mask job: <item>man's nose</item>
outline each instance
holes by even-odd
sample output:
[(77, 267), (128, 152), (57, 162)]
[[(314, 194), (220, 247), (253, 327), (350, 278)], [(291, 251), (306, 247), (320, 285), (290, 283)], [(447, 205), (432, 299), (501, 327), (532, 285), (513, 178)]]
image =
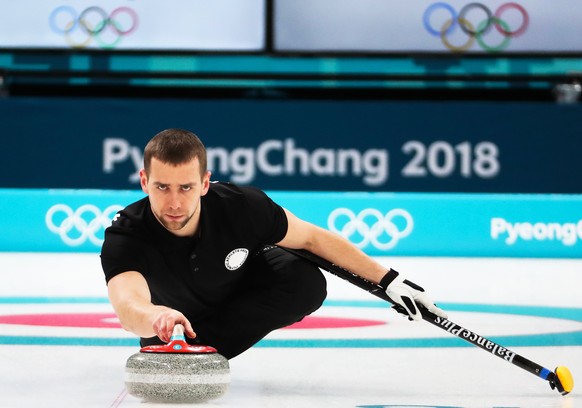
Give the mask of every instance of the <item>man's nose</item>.
[(179, 209), (181, 206), (180, 198), (178, 193), (172, 192), (169, 199), (169, 205), (171, 209)]

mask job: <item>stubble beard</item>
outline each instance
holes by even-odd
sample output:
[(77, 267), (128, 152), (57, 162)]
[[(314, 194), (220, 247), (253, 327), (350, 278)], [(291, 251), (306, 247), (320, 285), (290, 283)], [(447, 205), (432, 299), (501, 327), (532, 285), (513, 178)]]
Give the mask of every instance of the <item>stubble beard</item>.
[(167, 230), (172, 231), (180, 231), (188, 224), (194, 215), (196, 213), (194, 212), (190, 214), (182, 221), (173, 221), (169, 220), (158, 214), (156, 214), (156, 217), (159, 221)]

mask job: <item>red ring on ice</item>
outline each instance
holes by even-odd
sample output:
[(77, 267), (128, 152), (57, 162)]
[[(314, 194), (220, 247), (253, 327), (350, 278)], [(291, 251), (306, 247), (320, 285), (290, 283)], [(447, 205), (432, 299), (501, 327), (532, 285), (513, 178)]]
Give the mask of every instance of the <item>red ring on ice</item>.
[[(53, 313), (51, 314), (30, 314), (4, 315), (0, 316), (0, 324), (59, 327), (96, 328), (119, 328), (121, 327), (115, 314), (111, 313)], [(363, 327), (385, 325), (385, 321), (362, 319), (334, 317), (307, 316), (301, 321), (285, 328), (288, 329), (322, 329)]]

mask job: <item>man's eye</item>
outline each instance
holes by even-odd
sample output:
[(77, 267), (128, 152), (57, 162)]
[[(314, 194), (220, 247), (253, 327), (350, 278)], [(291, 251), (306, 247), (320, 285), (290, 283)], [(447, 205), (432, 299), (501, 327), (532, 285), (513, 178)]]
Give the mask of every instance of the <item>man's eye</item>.
[(163, 191), (167, 190), (167, 186), (159, 185), (158, 184), (158, 189), (162, 191)]
[(189, 191), (193, 188), (190, 186), (183, 186), (182, 189), (184, 191)]

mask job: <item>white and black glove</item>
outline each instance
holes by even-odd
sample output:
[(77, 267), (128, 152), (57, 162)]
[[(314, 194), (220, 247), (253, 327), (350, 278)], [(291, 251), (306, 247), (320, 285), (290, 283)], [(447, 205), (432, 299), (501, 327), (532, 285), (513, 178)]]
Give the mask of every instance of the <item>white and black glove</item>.
[(402, 307), (395, 309), (402, 313), (403, 308), (410, 320), (422, 320), (422, 316), (418, 305), (425, 307), (430, 312), (442, 318), (447, 318), (446, 313), (435, 305), (433, 301), (426, 295), (423, 288), (405, 279), (395, 270), (391, 269), (381, 280), (380, 285), (384, 289), (386, 293), (395, 304)]

